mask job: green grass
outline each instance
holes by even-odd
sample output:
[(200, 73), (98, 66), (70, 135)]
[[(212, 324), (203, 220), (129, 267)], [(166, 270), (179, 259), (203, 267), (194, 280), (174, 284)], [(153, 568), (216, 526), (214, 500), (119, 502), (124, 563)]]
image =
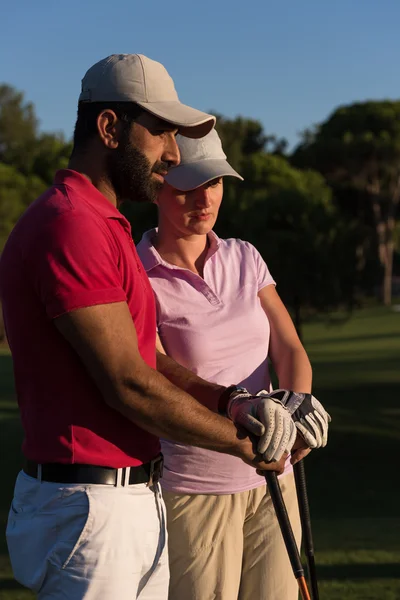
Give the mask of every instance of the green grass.
[(19, 586), (13, 579), (8, 559), (4, 532), (7, 515), (13, 491), (13, 487), (16, 474), (21, 467), (22, 463), (21, 445), (22, 433), (15, 399), (12, 370), (12, 360), (6, 348), (0, 346), (0, 470), (2, 477), (0, 499), (0, 520), (1, 524), (0, 545), (0, 600), (26, 600), (34, 598), (33, 594)]
[[(400, 314), (383, 308), (359, 311), (347, 322), (334, 321), (328, 326), (321, 322), (308, 324), (304, 329), (304, 341), (314, 367), (314, 393), (328, 409), (333, 418), (328, 446), (323, 450), (311, 453), (306, 464), (321, 600), (400, 600), (400, 485), (396, 458), (399, 454), (400, 430)], [(0, 465), (2, 477), (0, 500), (0, 518), (5, 521), (12, 492), (15, 475), (21, 464), (21, 430), (14, 398), (11, 357), (0, 348)], [(33, 596), (19, 587), (13, 580), (8, 563), (4, 536), (0, 537), (0, 600), (27, 600)]]
[(308, 484), (313, 524), (316, 556), (322, 598), (328, 600), (400, 600), (400, 484), (397, 472), (400, 436), (400, 314), (383, 308), (376, 308), (357, 312), (349, 322), (332, 324), (328, 327), (322, 323), (311, 323), (305, 329), (304, 342), (312, 362), (314, 373), (314, 393), (328, 409), (333, 418), (329, 443), (325, 449), (311, 454), (307, 461)]

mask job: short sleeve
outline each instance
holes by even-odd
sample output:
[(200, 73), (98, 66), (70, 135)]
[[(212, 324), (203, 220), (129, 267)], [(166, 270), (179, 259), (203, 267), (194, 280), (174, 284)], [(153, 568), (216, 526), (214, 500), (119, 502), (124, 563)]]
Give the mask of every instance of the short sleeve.
[(35, 240), (26, 259), (29, 271), (28, 276), (32, 277), (34, 286), (50, 319), (76, 309), (95, 305), (126, 301), (126, 297), (118, 268), (118, 251), (111, 235), (107, 230), (106, 224), (90, 215), (82, 214), (71, 211), (58, 216), (45, 226)]
[(257, 277), (258, 287), (258, 292), (263, 288), (269, 285), (277, 285), (271, 274), (264, 260), (258, 250), (251, 244), (247, 241), (247, 245), (252, 255), (255, 264)]

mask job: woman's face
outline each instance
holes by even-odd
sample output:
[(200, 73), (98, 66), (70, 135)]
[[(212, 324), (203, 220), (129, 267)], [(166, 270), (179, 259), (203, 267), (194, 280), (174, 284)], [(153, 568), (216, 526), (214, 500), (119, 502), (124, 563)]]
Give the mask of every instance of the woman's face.
[(182, 191), (170, 186), (166, 181), (158, 197), (157, 203), (159, 210), (159, 225), (162, 227), (170, 227), (176, 233), (186, 235), (202, 235), (206, 234), (214, 227), (223, 195), (223, 182), (222, 177), (213, 180), (193, 190), (187, 191)]

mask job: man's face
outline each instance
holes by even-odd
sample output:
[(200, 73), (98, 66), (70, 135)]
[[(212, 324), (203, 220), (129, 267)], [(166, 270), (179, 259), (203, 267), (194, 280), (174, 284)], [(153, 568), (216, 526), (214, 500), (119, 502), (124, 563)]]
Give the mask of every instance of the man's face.
[(175, 137), (178, 131), (175, 127), (149, 114), (144, 111), (132, 125), (123, 125), (117, 147), (108, 152), (106, 162), (107, 174), (116, 193), (118, 201), (155, 202), (164, 182), (164, 177), (171, 166), (179, 165), (180, 159), (179, 151)]

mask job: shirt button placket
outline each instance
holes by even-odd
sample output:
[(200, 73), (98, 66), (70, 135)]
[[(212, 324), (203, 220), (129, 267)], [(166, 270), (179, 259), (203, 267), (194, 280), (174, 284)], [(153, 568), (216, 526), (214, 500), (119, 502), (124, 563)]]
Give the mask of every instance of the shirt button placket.
[(201, 291), (206, 298), (210, 303), (210, 304), (215, 305), (220, 303), (219, 299), (206, 283), (203, 281), (201, 289)]

